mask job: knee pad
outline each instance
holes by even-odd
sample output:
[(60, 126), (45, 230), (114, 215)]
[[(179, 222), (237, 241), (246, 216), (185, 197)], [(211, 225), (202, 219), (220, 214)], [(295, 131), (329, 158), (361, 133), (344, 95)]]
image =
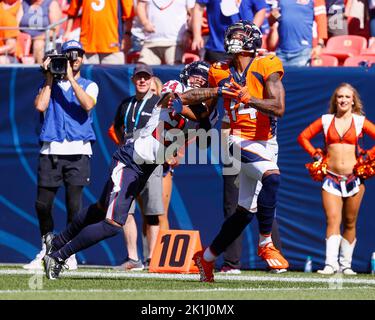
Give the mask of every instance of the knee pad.
[(159, 225), (159, 216), (157, 215), (151, 215), (149, 216), (145, 216), (145, 220), (148, 225)]

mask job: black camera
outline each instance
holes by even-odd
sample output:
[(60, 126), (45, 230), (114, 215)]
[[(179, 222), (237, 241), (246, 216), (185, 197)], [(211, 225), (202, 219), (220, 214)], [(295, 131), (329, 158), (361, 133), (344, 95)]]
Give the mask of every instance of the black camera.
[(79, 52), (77, 51), (72, 50), (67, 52), (63, 54), (59, 54), (54, 51), (51, 52), (46, 54), (45, 59), (49, 57), (51, 60), (47, 68), (51, 73), (54, 77), (54, 78), (61, 79), (65, 77), (67, 73), (67, 65), (69, 60), (73, 61), (77, 60), (79, 56)]
[(48, 66), (48, 70), (52, 73), (52, 75), (59, 78), (63, 78), (67, 73), (67, 68), (68, 58), (66, 54), (50, 54), (52, 55), (47, 55), (51, 60), (51, 61)]

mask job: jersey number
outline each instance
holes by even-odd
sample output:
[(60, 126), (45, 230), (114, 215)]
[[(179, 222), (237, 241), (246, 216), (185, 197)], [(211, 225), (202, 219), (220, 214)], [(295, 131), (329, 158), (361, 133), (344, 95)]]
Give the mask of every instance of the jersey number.
[(236, 102), (234, 101), (236, 100), (231, 100), (230, 108), (233, 122), (234, 121), (237, 121), (237, 114), (240, 115), (249, 114), (249, 118), (252, 119), (256, 119), (257, 115), (257, 110), (251, 107), (249, 107), (242, 103), (240, 103), (239, 107), (235, 109)]

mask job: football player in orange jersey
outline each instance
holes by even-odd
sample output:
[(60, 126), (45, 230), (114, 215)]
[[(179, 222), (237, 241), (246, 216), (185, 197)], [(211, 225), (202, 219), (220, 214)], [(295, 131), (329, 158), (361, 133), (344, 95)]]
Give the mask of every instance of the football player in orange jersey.
[[(230, 63), (218, 62), (212, 65), (209, 72), (209, 78), (210, 86), (215, 87), (229, 84), (232, 92), (236, 93), (236, 98), (224, 95), (224, 106), (229, 114), (231, 131), (230, 140), (230, 149), (233, 154), (240, 154), (240, 159), (233, 159), (240, 165), (239, 178), (239, 199), (237, 208), (235, 213), (225, 220), (219, 233), (209, 247), (197, 253), (193, 258), (200, 270), (201, 282), (214, 282), (213, 271), (215, 259), (238, 237), (256, 214), (259, 224), (260, 234), (259, 238), (258, 255), (267, 262), (269, 267), (277, 272), (285, 271), (289, 266), (288, 262), (274, 246), (271, 237), (272, 224), (274, 219), (277, 200), (277, 193), (280, 181), (280, 172), (276, 162), (278, 150), (276, 135), (277, 118), (283, 116), (285, 109), (285, 92), (281, 79), (284, 73), (281, 61), (274, 55), (257, 57), (257, 51), (262, 45), (262, 34), (258, 27), (250, 21), (242, 20), (228, 27), (225, 34), (224, 45), (226, 52), (232, 55), (233, 59)], [(256, 194), (256, 187), (258, 182), (263, 184), (258, 196)], [(256, 200), (257, 212), (251, 212), (250, 209)]]

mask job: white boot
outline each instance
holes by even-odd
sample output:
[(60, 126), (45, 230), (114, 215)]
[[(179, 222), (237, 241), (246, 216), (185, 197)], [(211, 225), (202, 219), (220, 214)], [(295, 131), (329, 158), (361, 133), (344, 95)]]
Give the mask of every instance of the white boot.
[(325, 266), (323, 270), (316, 271), (320, 274), (330, 275), (333, 274), (339, 270), (339, 266), (338, 259), (339, 251), (341, 240), (342, 239), (341, 235), (333, 235), (326, 239), (326, 255)]
[(353, 253), (356, 243), (356, 238), (350, 245), (349, 241), (344, 238), (342, 238), (340, 248), (340, 257), (339, 255), (340, 270), (343, 274), (348, 275), (356, 275), (357, 273), (352, 270), (351, 267), (352, 257)]
[(43, 242), (42, 247), (42, 249), (36, 256), (32, 261), (27, 264), (23, 265), (23, 268), (29, 270), (43, 270), (43, 257), (45, 256), (46, 252), (46, 246)]

